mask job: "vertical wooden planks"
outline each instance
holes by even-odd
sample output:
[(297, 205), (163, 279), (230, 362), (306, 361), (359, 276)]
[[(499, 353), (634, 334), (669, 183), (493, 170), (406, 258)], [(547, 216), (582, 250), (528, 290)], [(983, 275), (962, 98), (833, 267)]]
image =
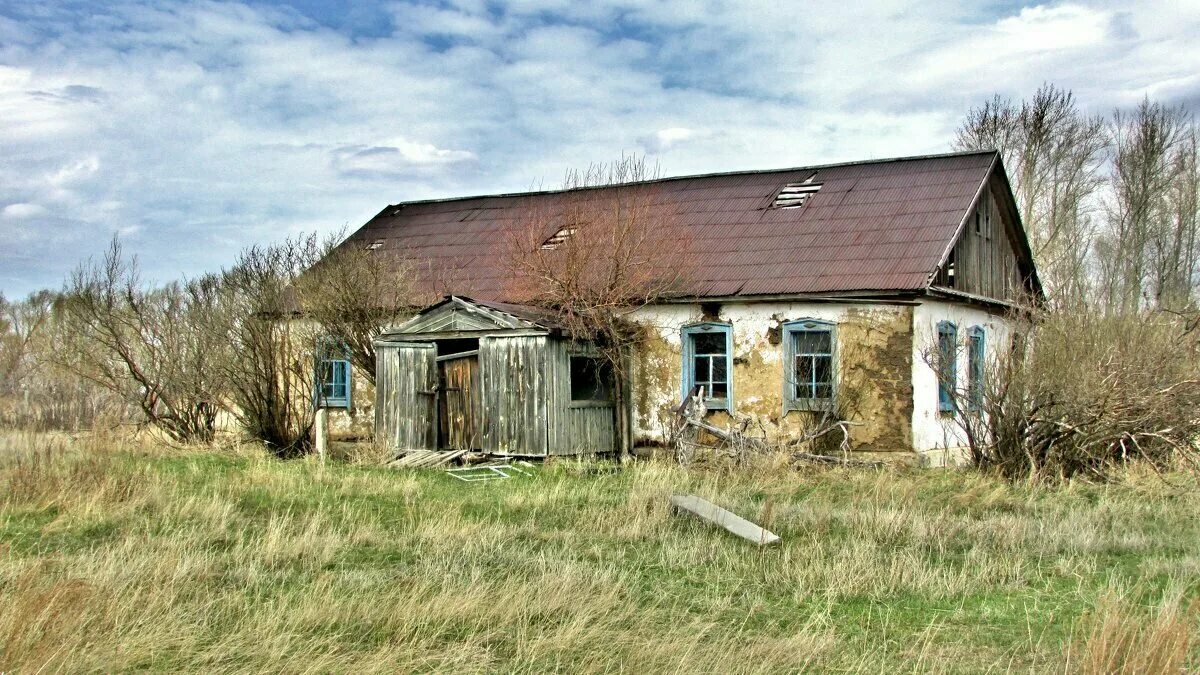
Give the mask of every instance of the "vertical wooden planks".
[(483, 423), (483, 450), (499, 454), (542, 456), (548, 454), (547, 417), (548, 391), (546, 379), (547, 336), (493, 336), (480, 339), (481, 398)]
[(436, 385), (436, 349), (433, 344), (413, 343), (381, 343), (377, 345), (376, 404), (376, 438), (398, 451), (436, 448), (437, 439), (434, 389)]

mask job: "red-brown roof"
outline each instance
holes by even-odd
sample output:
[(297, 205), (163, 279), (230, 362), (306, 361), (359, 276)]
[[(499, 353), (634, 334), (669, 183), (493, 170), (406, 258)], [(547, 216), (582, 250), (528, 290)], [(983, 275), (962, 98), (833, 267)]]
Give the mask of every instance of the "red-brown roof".
[[(854, 291), (915, 291), (925, 288), (997, 161), (996, 153), (988, 151), (786, 169), (668, 178), (643, 184), (653, 188), (656, 203), (688, 237), (689, 271), (682, 294), (697, 297), (838, 293)], [(389, 206), (347, 239), (341, 246), (365, 247), (380, 242), (376, 252), (414, 260), (421, 287), (438, 295), (453, 293), (489, 300), (504, 300), (508, 273), (505, 261), (505, 229), (539, 200), (561, 199), (561, 191), (412, 202)], [(814, 174), (821, 187), (800, 209), (770, 208), (784, 184), (803, 182)]]

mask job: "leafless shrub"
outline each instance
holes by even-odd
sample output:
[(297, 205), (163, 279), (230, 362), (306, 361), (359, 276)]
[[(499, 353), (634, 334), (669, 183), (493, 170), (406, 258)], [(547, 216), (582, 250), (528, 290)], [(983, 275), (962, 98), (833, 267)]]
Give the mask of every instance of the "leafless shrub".
[(144, 420), (177, 442), (211, 442), (214, 436), (222, 385), (216, 365), (224, 360), (228, 345), (206, 328), (206, 320), (218, 301), (217, 280), (210, 277), (151, 289), (141, 281), (136, 258), (126, 258), (116, 238), (100, 261), (89, 261), (75, 271), (66, 284), (53, 325), (55, 346), (49, 357), (56, 365), (136, 406)]
[(61, 314), (55, 310), (59, 294), (46, 290), (31, 293), (25, 300), (8, 302), (0, 295), (0, 428), (76, 430), (92, 427), (98, 423), (114, 423), (127, 415), (124, 406), (111, 393), (55, 366), (53, 359), (60, 347), (55, 340), (55, 324)]
[(1105, 478), (1114, 466), (1138, 459), (1162, 468), (1182, 465), (1193, 470), (1200, 469), (1196, 443), (1200, 435), (1200, 345), (1183, 320), (1171, 314), (1118, 315), (1078, 310), (1044, 313), (1035, 317), (1028, 343), (989, 362), (977, 406), (971, 403), (971, 393), (960, 386), (953, 397), (955, 420), (964, 431), (974, 464), (1013, 478), (1067, 478), (1078, 475)]
[(627, 156), (614, 163), (592, 165), (585, 171), (568, 171), (562, 194), (530, 199), (506, 231), (506, 262), (512, 280), (506, 293), (515, 301), (543, 307), (555, 312), (566, 334), (572, 339), (592, 343), (612, 373), (618, 446), (625, 454), (631, 438), (631, 422), (627, 413), (632, 349), (645, 339), (645, 328), (628, 318), (636, 310), (677, 292), (686, 273), (681, 263), (689, 243), (672, 210), (661, 203), (661, 185), (652, 181), (657, 177), (657, 167), (650, 167), (643, 158)]
[(414, 266), (402, 258), (386, 252), (344, 244), (335, 248), (326, 246), (325, 256), (297, 280), (296, 289), (304, 317), (320, 325), (327, 336), (341, 341), (346, 347), (353, 366), (374, 384), (376, 363), (374, 341), (384, 329), (412, 313), (418, 302), (413, 281), (416, 277)]
[(313, 376), (317, 345), (322, 330), (310, 321), (301, 321), (295, 285), (301, 273), (315, 264), (325, 249), (314, 234), (267, 246), (255, 246), (243, 251), (234, 265), (223, 273), (220, 280), (221, 301), (215, 305), (207, 323), (210, 332), (231, 349), (231, 356), (218, 365), (229, 392), (225, 407), (247, 433), (281, 457), (297, 456), (309, 450), (314, 419)]

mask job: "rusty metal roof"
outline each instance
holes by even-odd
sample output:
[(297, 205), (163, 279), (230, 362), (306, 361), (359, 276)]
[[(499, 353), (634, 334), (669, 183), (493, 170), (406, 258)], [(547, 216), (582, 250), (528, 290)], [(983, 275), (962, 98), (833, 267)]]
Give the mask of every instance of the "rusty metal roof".
[[(712, 297), (838, 293), (860, 291), (916, 291), (926, 287), (998, 160), (994, 151), (916, 157), (772, 170), (676, 177), (636, 184), (654, 192), (654, 206), (688, 242), (685, 297)], [(551, 202), (573, 192), (554, 191), (409, 202), (387, 207), (347, 239), (341, 246), (375, 247), (376, 252), (412, 261), (421, 287), (432, 295), (454, 294), (495, 301), (506, 299), (509, 272), (505, 260), (505, 230), (533, 204)], [(771, 208), (782, 187), (812, 179), (821, 186), (798, 208)], [(601, 198), (606, 188), (591, 188)], [(558, 228), (550, 224), (547, 237)]]

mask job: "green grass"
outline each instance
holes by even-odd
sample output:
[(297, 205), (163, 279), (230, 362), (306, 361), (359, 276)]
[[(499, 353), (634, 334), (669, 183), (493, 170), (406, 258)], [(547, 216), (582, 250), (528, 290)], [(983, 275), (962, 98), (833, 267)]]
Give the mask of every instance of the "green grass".
[[(583, 464), (563, 462), (508, 481), (464, 484), (438, 471), (403, 471), (311, 461), (280, 462), (250, 450), (211, 452), (160, 449), (140, 443), (85, 438), (75, 442), (14, 434), (0, 445), (0, 670), (462, 671), (948, 672), (1097, 670), (1148, 667), (1138, 655), (1153, 650), (1175, 654), (1173, 664), (1197, 668), (1195, 600), (1200, 594), (1200, 496), (1190, 479), (1132, 475), (1118, 486), (1074, 483), (1052, 489), (1005, 483), (968, 472), (800, 470), (765, 465), (742, 473), (685, 470), (647, 462), (617, 473), (596, 475)], [(666, 498), (673, 493), (699, 494), (763, 524), (783, 537), (782, 546), (762, 549), (702, 523), (670, 514)]]

